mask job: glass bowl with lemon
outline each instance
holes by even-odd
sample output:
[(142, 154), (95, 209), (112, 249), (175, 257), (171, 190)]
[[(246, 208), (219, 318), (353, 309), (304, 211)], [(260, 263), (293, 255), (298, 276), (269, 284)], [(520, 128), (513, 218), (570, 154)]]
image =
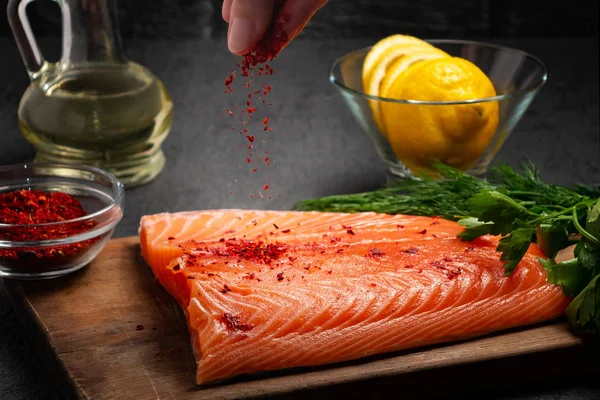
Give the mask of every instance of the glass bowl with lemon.
[(547, 70), (543, 63), (532, 55), (520, 50), (479, 42), (456, 40), (424, 40), (404, 35), (393, 35), (377, 42), (374, 46), (353, 51), (339, 58), (332, 67), (330, 81), (338, 88), (356, 120), (371, 139), (392, 175), (399, 177), (435, 176), (434, 163), (439, 162), (476, 175), (484, 173), (488, 166), (547, 79)]

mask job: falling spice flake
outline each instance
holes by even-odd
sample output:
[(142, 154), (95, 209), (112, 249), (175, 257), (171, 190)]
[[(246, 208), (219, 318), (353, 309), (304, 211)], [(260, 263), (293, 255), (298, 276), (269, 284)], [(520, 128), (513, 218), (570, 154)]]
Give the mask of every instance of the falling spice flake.
[(282, 272), (280, 273), (278, 273), (277, 276), (277, 280), (279, 281), (283, 281), (284, 279), (284, 273)]
[(234, 116), (233, 112), (229, 109), (227, 109), (227, 111), (230, 116)]
[(263, 190), (266, 191), (269, 189), (269, 185), (267, 184), (266, 183), (263, 187)]
[(137, 325), (136, 328), (137, 331), (140, 331), (144, 329), (144, 326), (142, 325)]
[(348, 233), (346, 234), (355, 235), (354, 231), (352, 229), (348, 229), (346, 232)]
[(247, 137), (248, 141), (253, 142), (255, 141), (255, 139), (253, 135), (248, 135)]
[[(280, 10), (285, 2), (277, 1), (273, 11), (273, 22), (264, 34), (262, 39), (253, 50), (244, 55), (224, 81), (226, 88), (225, 93), (231, 93), (233, 84), (239, 75), (246, 78), (243, 87), (249, 90), (244, 97), (245, 106), (235, 107), (235, 111), (239, 109), (239, 115), (245, 120), (241, 123), (252, 131), (253, 127), (249, 125), (253, 115), (258, 112), (261, 104), (266, 104), (265, 98), (272, 90), (272, 86), (266, 81), (258, 82), (258, 77), (266, 77), (274, 75), (274, 68), (268, 63), (276, 57), (289, 40), (288, 36), (284, 28), (285, 22), (290, 20), (290, 16)], [(261, 132), (274, 131), (269, 125), (270, 118), (263, 115), (258, 122), (262, 128)], [(248, 134), (248, 129), (244, 129), (239, 133), (244, 133), (250, 142), (255, 143), (251, 138), (255, 138), (257, 134), (252, 135)], [(252, 145), (246, 145), (250, 154), (247, 160), (252, 156), (252, 151), (256, 151)], [(265, 163), (270, 166), (270, 159), (264, 159)], [(229, 108), (228, 113), (233, 116), (233, 112)], [(257, 197), (264, 198), (261, 192)], [(261, 140), (265, 145), (267, 140)], [(260, 103), (256, 100), (256, 95)], [(253, 169), (254, 173), (258, 169)]]

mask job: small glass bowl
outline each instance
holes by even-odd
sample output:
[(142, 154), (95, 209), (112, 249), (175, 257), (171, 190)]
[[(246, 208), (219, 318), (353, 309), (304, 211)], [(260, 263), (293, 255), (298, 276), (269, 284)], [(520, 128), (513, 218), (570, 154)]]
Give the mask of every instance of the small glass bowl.
[[(21, 190), (39, 190), (49, 192), (61, 191), (70, 195), (79, 201), (88, 214), (83, 217), (59, 222), (31, 225), (0, 224), (0, 277), (20, 279), (39, 279), (54, 278), (76, 271), (91, 262), (105, 246), (123, 215), (124, 187), (115, 177), (102, 170), (85, 166), (50, 163), (31, 163), (0, 167), (0, 194)], [(13, 240), (22, 234), (24, 238), (49, 236), (53, 239), (23, 240)]]
[[(429, 43), (453, 57), (460, 57), (470, 61), (482, 70), (494, 85), (497, 95), (493, 97), (459, 101), (422, 101), (406, 99), (395, 99), (379, 97), (366, 94), (363, 88), (362, 69), (365, 58), (371, 47), (356, 50), (346, 54), (334, 62), (330, 75), (330, 80), (342, 95), (354, 118), (372, 141), (379, 155), (386, 164), (392, 176), (404, 178), (415, 177), (415, 173), (402, 163), (382, 130), (376, 121), (373, 112), (373, 107), (383, 107), (388, 111), (393, 111), (400, 115), (408, 115), (412, 113), (429, 112), (433, 106), (439, 114), (451, 114), (457, 112), (456, 107), (475, 106), (479, 103), (498, 102), (498, 125), (490, 140), (483, 146), (486, 150), (477, 152), (476, 160), (468, 162), (469, 166), (460, 168), (472, 174), (477, 175), (485, 173), (490, 163), (527, 109), (534, 98), (547, 79), (547, 71), (545, 66), (537, 57), (520, 50), (480, 42), (457, 40), (428, 40)], [(407, 142), (400, 137), (395, 144), (396, 149), (408, 153)], [(410, 157), (430, 157), (410, 152)], [(430, 161), (445, 161), (438, 159)]]

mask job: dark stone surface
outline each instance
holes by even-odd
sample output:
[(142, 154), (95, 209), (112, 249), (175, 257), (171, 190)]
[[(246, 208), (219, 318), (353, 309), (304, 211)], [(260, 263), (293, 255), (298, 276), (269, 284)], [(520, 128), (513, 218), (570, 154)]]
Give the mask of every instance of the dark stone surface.
[[(329, 4), (319, 11), (303, 33), (304, 37), (376, 37), (402, 32), (425, 37), (440, 37), (449, 35), (453, 37), (533, 37), (596, 36), (598, 29), (598, 2), (594, 0), (575, 0), (568, 2), (540, 0), (466, 0), (462, 1), (448, 0), (329, 0)], [(222, 0), (118, 0), (122, 33), (124, 37), (149, 38), (197, 38), (225, 34), (226, 26), (221, 17)], [(34, 30), (41, 35), (60, 32), (58, 25), (60, 17), (56, 2), (49, 0), (37, 0), (28, 9)], [(0, 18), (0, 36), (9, 34), (8, 24)], [(102, 0), (112, 3), (116, 0)]]
[[(172, 133), (163, 145), (168, 159), (166, 169), (154, 182), (126, 193), (126, 216), (115, 232), (117, 237), (135, 235), (140, 215), (158, 212), (216, 208), (258, 208), (289, 209), (296, 200), (325, 195), (369, 190), (381, 185), (385, 179), (385, 169), (367, 138), (353, 120), (349, 111), (327, 79), (329, 67), (333, 60), (348, 50), (370, 44), (371, 40), (304, 40), (291, 44), (273, 64), (277, 73), (268, 79), (274, 88), (268, 99), (274, 104), (268, 110), (273, 130), (267, 147), (273, 162), (272, 168), (262, 168), (255, 174), (250, 173), (244, 161), (246, 152), (237, 146), (244, 141), (231, 127), (239, 127), (239, 120), (234, 124), (224, 110), (246, 100), (240, 89), (232, 95), (223, 96), (223, 80), (237, 59), (227, 53), (224, 40), (129, 40), (125, 42), (128, 55), (147, 66), (161, 77), (171, 92), (175, 105), (175, 119)], [(494, 40), (530, 51), (547, 62), (551, 77), (496, 158), (514, 166), (527, 155), (541, 168), (542, 177), (554, 183), (569, 184), (577, 181), (600, 184), (600, 149), (598, 103), (598, 38), (581, 40), (567, 39)], [(0, 399), (51, 399), (59, 397), (46, 370), (37, 358), (0, 286)], [(31, 160), (34, 152), (18, 131), (16, 116), (18, 102), (29, 82), (12, 39), (0, 39), (0, 51), (4, 58), (0, 66), (0, 164), (9, 164)], [(510, 389), (493, 395), (499, 399), (600, 399), (600, 390), (586, 381), (567, 380), (563, 382), (547, 382), (531, 387)], [(250, 191), (256, 193), (268, 178), (274, 200), (249, 198)], [(493, 398), (487, 392), (474, 398)]]

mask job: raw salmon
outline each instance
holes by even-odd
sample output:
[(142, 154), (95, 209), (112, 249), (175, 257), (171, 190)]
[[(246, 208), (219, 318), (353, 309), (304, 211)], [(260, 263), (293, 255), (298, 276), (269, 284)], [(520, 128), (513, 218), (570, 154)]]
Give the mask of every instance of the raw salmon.
[(561, 316), (569, 302), (559, 287), (546, 283), (546, 274), (536, 257), (543, 253), (533, 244), (513, 274), (506, 278), (496, 247), (499, 239), (489, 236), (466, 243), (455, 237), (463, 229), (456, 223), (436, 218), (368, 213), (347, 214), (306, 212), (218, 210), (144, 216), (141, 221), (140, 234), (142, 254), (159, 281), (184, 309), (197, 362), (197, 384), (203, 384), (256, 372), (332, 363), (432, 344), (470, 338), (508, 328), (536, 323)]

